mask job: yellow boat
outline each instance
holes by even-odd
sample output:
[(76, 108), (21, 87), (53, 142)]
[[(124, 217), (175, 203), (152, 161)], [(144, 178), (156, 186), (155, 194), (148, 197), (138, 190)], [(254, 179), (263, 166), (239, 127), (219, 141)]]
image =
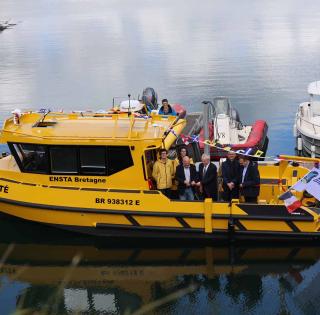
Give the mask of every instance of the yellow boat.
[(309, 171), (305, 168), (282, 160), (278, 163), (270, 162), (260, 163), (261, 186), (258, 204), (246, 204), (234, 199), (231, 204), (224, 202), (213, 202), (210, 198), (203, 201), (183, 201), (171, 200), (151, 187), (151, 167), (157, 157), (157, 152), (160, 147), (170, 148), (187, 123), (183, 118), (153, 114), (149, 117), (130, 112), (130, 107), (127, 113), (59, 112), (32, 112), (16, 113), (4, 122), (1, 137), (2, 143), (8, 143), (11, 153), (0, 160), (0, 211), (8, 215), (77, 232), (105, 236), (179, 238), (240, 238), (244, 237), (257, 238), (290, 238), (295, 240), (301, 238), (317, 238), (320, 234), (319, 213), (307, 206), (303, 206), (290, 215), (278, 196), (301, 178)]

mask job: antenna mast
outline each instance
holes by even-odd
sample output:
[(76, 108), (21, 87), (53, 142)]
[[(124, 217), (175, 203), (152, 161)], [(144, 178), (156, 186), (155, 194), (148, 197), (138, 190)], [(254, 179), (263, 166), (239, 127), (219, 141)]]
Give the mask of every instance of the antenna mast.
[(129, 102), (128, 112), (128, 116), (132, 115), (131, 114), (131, 109), (130, 102), (131, 94), (128, 94)]

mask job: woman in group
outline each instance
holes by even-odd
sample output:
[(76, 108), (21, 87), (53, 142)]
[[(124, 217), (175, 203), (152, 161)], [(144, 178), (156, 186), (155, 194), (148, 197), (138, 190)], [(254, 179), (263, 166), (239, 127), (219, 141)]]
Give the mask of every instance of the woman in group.
[(183, 162), (183, 158), (186, 156), (188, 156), (190, 159), (190, 163), (193, 164), (194, 164), (192, 158), (190, 158), (188, 154), (187, 147), (183, 146), (181, 147), (180, 148), (178, 152), (177, 157), (174, 162), (175, 164), (175, 168), (180, 164), (184, 163)]

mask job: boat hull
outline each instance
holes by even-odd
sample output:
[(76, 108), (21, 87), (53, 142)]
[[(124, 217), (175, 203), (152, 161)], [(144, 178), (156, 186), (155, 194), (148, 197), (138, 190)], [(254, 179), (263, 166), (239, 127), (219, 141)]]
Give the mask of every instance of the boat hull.
[[(106, 209), (102, 211), (98, 209), (79, 208), (37, 204), (0, 199), (0, 210), (7, 215), (28, 221), (37, 222), (57, 228), (79, 233), (103, 237), (134, 238), (189, 239), (230, 240), (240, 239), (265, 240), (274, 239), (288, 241), (307, 240), (317, 240), (320, 235), (317, 220), (317, 215), (300, 208), (296, 215), (288, 214), (284, 206), (279, 206), (244, 204), (214, 203), (210, 201), (198, 202), (198, 206), (204, 206), (203, 213), (145, 211), (123, 210)], [(220, 213), (215, 213), (211, 211), (205, 211), (210, 207), (220, 207)], [(233, 211), (242, 210), (244, 214), (229, 214)], [(190, 202), (181, 202), (182, 210), (185, 203), (190, 206)]]
[[(17, 176), (13, 177), (13, 172), (5, 174), (0, 179), (0, 212), (21, 219), (61, 228), (77, 232), (101, 236), (118, 237), (130, 237), (200, 239), (233, 239), (238, 238), (267, 239), (271, 238), (282, 239), (317, 238), (320, 233), (319, 214), (303, 205), (293, 213), (289, 213), (281, 201), (276, 201), (278, 195), (284, 191), (297, 180), (305, 175), (308, 170), (298, 166), (283, 164), (287, 167), (282, 170), (281, 181), (279, 181), (280, 165), (264, 163), (259, 164), (261, 183), (259, 199), (260, 204), (241, 203), (238, 199), (231, 202), (217, 202), (210, 199), (191, 201), (170, 200), (157, 190), (106, 188), (106, 184), (92, 178), (90, 182), (85, 178), (74, 176), (29, 175), (16, 172)], [(297, 195), (303, 202), (303, 195)]]
[(305, 153), (307, 153), (307, 155), (311, 155), (313, 153), (311, 149), (311, 145), (315, 147), (315, 152), (314, 150), (315, 157), (320, 157), (320, 140), (312, 138), (304, 134), (300, 131), (299, 130), (299, 135), (302, 139), (302, 148)]

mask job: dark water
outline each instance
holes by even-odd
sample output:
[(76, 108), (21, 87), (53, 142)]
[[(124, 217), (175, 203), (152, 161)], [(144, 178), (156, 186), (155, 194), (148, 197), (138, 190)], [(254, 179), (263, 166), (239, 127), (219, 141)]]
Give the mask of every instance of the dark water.
[(2, 219), (0, 225), (1, 229), (0, 242), (0, 257), (5, 257), (0, 268), (0, 314), (43, 314), (284, 314), (318, 314), (318, 306), (320, 271), (320, 248), (297, 244), (277, 246), (250, 244), (252, 245), (235, 244), (227, 246), (214, 246), (210, 244), (196, 244), (189, 241), (182, 243), (150, 243), (138, 241), (118, 241), (77, 236), (43, 227), (9, 221)]
[[(13, 28), (0, 33), (0, 122), (15, 108), (98, 109), (110, 108), (113, 96), (138, 95), (145, 86), (154, 86), (160, 97), (185, 104), (190, 111), (201, 109), (201, 101), (220, 95), (229, 96), (244, 122), (250, 123), (259, 118), (267, 120), (269, 125), (269, 155), (294, 152), (292, 126), (297, 104), (307, 98), (306, 87), (309, 82), (320, 79), (320, 13), (317, 1), (284, 0), (280, 1), (182, 0), (145, 1), (117, 0), (0, 0), (0, 19), (19, 23)], [(43, 238), (47, 229), (31, 239), (23, 229), (4, 222), (0, 234), (1, 258), (12, 241), (16, 243), (1, 268), (0, 283), (0, 314), (11, 314), (17, 309), (41, 310), (46, 314), (64, 314), (78, 311), (93, 314), (127, 314), (140, 310), (152, 314), (318, 314), (320, 249), (309, 247), (262, 248), (195, 246), (180, 245), (173, 248), (163, 244), (158, 249), (148, 245), (122, 243), (114, 248), (112, 241), (79, 240), (69, 235), (52, 234), (49, 239)], [(80, 263), (70, 267), (70, 260), (79, 252), (82, 256)]]

